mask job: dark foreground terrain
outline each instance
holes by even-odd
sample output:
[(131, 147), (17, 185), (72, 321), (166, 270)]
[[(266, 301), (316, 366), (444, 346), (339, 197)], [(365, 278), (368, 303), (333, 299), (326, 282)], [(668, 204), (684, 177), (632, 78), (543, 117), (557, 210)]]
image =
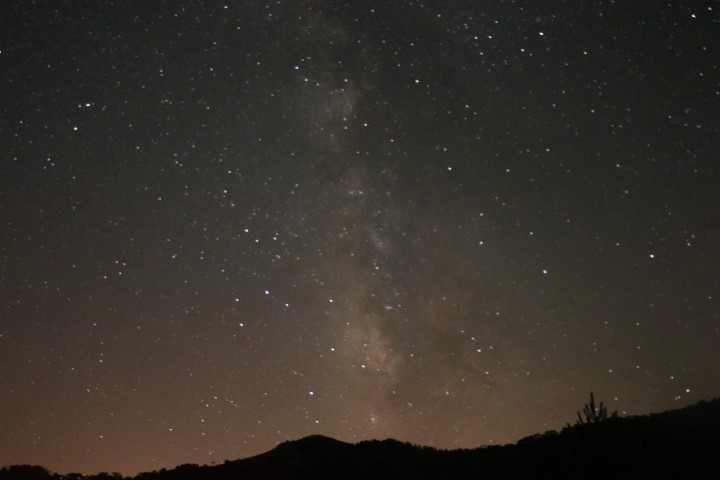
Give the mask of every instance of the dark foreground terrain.
[[(351, 444), (318, 435), (280, 444), (275, 449), (257, 456), (213, 466), (182, 465), (172, 469), (137, 474), (133, 480), (210, 480), (351, 479), (394, 480), (443, 479), (597, 479), (720, 478), (720, 398), (681, 409), (651, 415), (624, 418), (614, 417), (564, 428), (561, 432), (548, 432), (525, 438), (513, 445), (483, 447), (475, 449), (444, 451), (391, 440), (367, 441)], [(0, 480), (122, 480), (118, 474), (81, 475), (77, 474), (54, 474), (39, 466), (17, 465), (0, 469)]]

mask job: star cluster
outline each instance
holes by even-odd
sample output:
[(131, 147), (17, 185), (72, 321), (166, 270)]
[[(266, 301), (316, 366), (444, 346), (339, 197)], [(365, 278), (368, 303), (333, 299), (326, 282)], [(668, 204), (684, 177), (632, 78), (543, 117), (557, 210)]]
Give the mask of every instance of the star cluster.
[(318, 433), (349, 441), (389, 437), (448, 449), (512, 442), (526, 435), (563, 427), (592, 391), (621, 414), (638, 414), (681, 406), (720, 395), (720, 255), (720, 120), (720, 4), (716, 1), (661, 2), (652, 9), (631, 2), (425, 1), (369, 2), (321, 1), (50, 1), (11, 2), (0, 22), (3, 154), (0, 169), (0, 464), (36, 463), (61, 472), (117, 471), (128, 474), (186, 463), (210, 463), (258, 454), (287, 439)]

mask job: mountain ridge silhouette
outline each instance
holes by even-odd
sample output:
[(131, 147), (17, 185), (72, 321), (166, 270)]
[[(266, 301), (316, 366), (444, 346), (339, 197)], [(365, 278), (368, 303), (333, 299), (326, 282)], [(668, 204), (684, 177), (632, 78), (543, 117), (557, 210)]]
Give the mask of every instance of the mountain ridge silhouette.
[[(313, 435), (281, 443), (271, 450), (252, 457), (224, 462), (214, 466), (186, 464), (167, 470), (145, 472), (125, 479), (140, 480), (227, 480), (258, 479), (262, 480), (345, 479), (349, 480), (500, 479), (532, 478), (537, 479), (708, 478), (708, 474), (720, 475), (720, 398), (677, 409), (648, 415), (608, 418), (596, 423), (569, 425), (559, 431), (551, 431), (526, 437), (513, 444), (454, 450), (443, 450), (415, 445), (392, 439), (363, 441), (352, 444), (321, 435)], [(17, 465), (0, 469), (0, 480), (121, 480), (121, 475), (104, 473), (94, 475), (54, 474), (39, 466)]]

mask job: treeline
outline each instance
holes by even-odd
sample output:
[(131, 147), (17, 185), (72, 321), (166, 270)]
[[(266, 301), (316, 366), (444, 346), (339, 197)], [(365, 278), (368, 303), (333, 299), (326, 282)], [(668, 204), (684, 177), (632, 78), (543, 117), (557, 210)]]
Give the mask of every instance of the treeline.
[[(125, 477), (119, 472), (102, 472), (94, 474), (69, 473), (65, 474), (54, 473), (41, 466), (33, 465), (14, 465), (0, 468), (0, 480), (198, 480), (215, 478), (214, 467), (206, 465), (188, 464), (183, 464), (168, 470), (164, 468), (159, 470), (140, 473), (133, 477)], [(226, 464), (231, 463), (226, 460)]]
[(80, 473), (73, 473), (63, 474), (53, 473), (41, 466), (33, 465), (14, 465), (6, 467), (0, 468), (0, 480), (123, 480), (122, 474), (115, 472), (111, 473), (103, 472), (91, 475), (84, 475)]

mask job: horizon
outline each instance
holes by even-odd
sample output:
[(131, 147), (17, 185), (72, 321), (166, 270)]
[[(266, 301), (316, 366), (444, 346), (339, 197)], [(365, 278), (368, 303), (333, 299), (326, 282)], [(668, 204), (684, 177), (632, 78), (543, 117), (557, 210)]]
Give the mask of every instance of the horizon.
[[(124, 478), (133, 478), (141, 474), (155, 472), (163, 469), (171, 470), (182, 465), (194, 465), (204, 467), (210, 467), (229, 462), (239, 461), (259, 456), (272, 451), (279, 446), (288, 443), (300, 442), (306, 439), (315, 437), (338, 442), (348, 445), (355, 445), (365, 442), (381, 442), (394, 441), (422, 448), (427, 447), (433, 448), (439, 451), (466, 450), (482, 449), (494, 446), (515, 445), (524, 439), (531, 438), (537, 435), (545, 435), (551, 432), (559, 433), (568, 428), (573, 428), (578, 425), (577, 418), (557, 429), (551, 429), (526, 436), (509, 443), (480, 445), (472, 447), (456, 447), (448, 449), (422, 444), (407, 441), (393, 437), (360, 439), (349, 441), (339, 439), (319, 433), (311, 433), (302, 437), (286, 439), (278, 442), (271, 447), (254, 454), (238, 458), (228, 458), (221, 461), (214, 461), (206, 463), (181, 462), (171, 466), (161, 466), (153, 470), (140, 470), (127, 473), (123, 471), (104, 469), (93, 472), (81, 472), (77, 469), (64, 472), (52, 469), (45, 465), (29, 463), (17, 463), (5, 465), (0, 465), (0, 469), (18, 465), (29, 465), (43, 467), (51, 473), (66, 475), (74, 473), (79, 473), (84, 476), (90, 476), (103, 473), (115, 474), (119, 473)], [(687, 409), (708, 402), (720, 402), (720, 396), (714, 398), (701, 400), (692, 404), (679, 406), (670, 410), (632, 415), (618, 415), (619, 418), (650, 417), (655, 415)]]

